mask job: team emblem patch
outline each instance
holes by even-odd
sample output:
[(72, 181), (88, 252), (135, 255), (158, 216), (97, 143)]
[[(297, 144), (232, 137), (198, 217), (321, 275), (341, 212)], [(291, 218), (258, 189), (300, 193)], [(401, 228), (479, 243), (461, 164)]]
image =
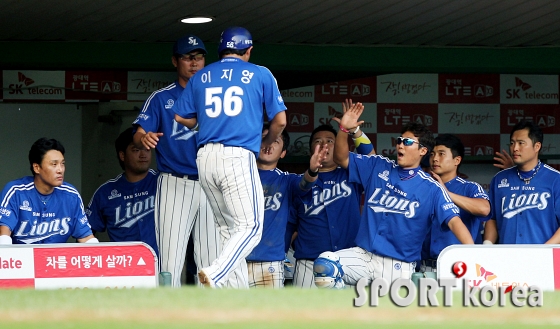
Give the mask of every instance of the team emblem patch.
[(170, 109), (172, 108), (174, 104), (174, 100), (173, 99), (169, 99), (167, 102), (167, 104), (165, 106), (166, 109)]
[(502, 179), (498, 185), (498, 188), (509, 187), (509, 184), (506, 178), (505, 178), (503, 179)]
[(115, 189), (111, 191), (111, 195), (109, 196), (108, 197), (109, 200), (119, 197), (121, 197), (121, 194)]
[(268, 268), (269, 273), (274, 273), (275, 272), (275, 268), (271, 266)]
[(401, 263), (395, 263), (394, 266), (395, 270), (400, 270), (401, 268)]
[(26, 200), (25, 199), (20, 207), (21, 210), (28, 211), (32, 211), (32, 209), (33, 208), (29, 207), (29, 202)]

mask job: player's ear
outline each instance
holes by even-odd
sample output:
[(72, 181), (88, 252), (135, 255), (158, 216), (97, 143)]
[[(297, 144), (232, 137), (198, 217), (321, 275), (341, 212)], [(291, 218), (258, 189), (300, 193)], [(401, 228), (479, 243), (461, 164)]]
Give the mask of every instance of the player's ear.
[(33, 169), (35, 174), (39, 174), (39, 171), (41, 167), (40, 164), (36, 163), (33, 163)]
[(284, 158), (287, 152), (287, 150), (285, 150), (281, 152), (280, 157), (280, 158)]
[(124, 161), (125, 153), (123, 151), (119, 151), (119, 158), (123, 163)]
[(453, 158), (455, 165), (457, 166), (461, 163), (462, 159), (462, 157), (461, 156), (457, 156)]
[(534, 147), (537, 152), (538, 153), (539, 153), (542, 147), (542, 146), (541, 142), (536, 142), (534, 146)]
[(248, 48), (245, 54), (246, 57), (247, 55), (247, 61), (248, 61), (251, 55), (251, 52), (253, 48), (253, 46), (252, 46)]
[(172, 57), (172, 63), (175, 68), (179, 65), (178, 64), (177, 58), (174, 54)]

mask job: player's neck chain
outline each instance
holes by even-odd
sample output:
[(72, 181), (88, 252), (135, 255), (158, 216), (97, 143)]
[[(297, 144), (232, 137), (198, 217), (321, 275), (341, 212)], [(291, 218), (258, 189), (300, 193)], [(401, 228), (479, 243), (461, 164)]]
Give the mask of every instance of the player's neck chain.
[(398, 172), (401, 180), (408, 180), (416, 176), (419, 170), (421, 170), (420, 166), (416, 168), (410, 169), (399, 168)]
[[(519, 178), (525, 182), (525, 184), (529, 184), (531, 180), (535, 177), (539, 170), (541, 165), (541, 162), (539, 161), (536, 167), (531, 170), (527, 172), (523, 172), (518, 169), (517, 170), (517, 174)], [(532, 172), (533, 172), (531, 176), (530, 177), (528, 175)], [(528, 176), (529, 177), (522, 177), (524, 176)]]
[(45, 205), (47, 204), (52, 196), (53, 193), (52, 193), (48, 195), (43, 195), (39, 193), (39, 197), (42, 203)]

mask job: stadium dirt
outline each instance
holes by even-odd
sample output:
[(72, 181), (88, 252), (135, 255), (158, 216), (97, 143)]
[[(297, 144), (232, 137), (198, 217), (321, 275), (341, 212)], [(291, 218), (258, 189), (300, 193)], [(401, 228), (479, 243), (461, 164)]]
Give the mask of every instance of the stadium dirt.
[(357, 296), (353, 290), (338, 291), (322, 290), (299, 290), (288, 288), (280, 291), (264, 290), (237, 291), (233, 290), (207, 290), (187, 287), (180, 289), (160, 288), (156, 289), (106, 290), (66, 290), (46, 291), (24, 290), (3, 290), (0, 311), (0, 328), (186, 328), (307, 328), (353, 328), (380, 325), (384, 328), (428, 327), (433, 328), (514, 328), (545, 327), (558, 328), (560, 324), (560, 292), (543, 294), (543, 307), (514, 307), (508, 302), (505, 307), (462, 306), (462, 296), (456, 293), (451, 307), (441, 306), (443, 299), (439, 296), (440, 307), (419, 307), (416, 302), (408, 307), (397, 307), (386, 297), (381, 298), (378, 307), (371, 307), (367, 304), (359, 308), (353, 307), (353, 299)]

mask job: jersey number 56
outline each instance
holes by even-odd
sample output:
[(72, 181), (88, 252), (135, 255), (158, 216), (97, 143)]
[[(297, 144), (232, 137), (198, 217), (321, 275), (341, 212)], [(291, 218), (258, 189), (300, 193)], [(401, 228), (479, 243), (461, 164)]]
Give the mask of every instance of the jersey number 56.
[(241, 97), (244, 93), (243, 89), (237, 86), (228, 87), (223, 93), (223, 87), (213, 87), (205, 89), (205, 106), (211, 106), (205, 109), (207, 115), (211, 118), (215, 118), (219, 116), (223, 110), (224, 114), (228, 116), (236, 116), (241, 112), (243, 105), (243, 101)]

